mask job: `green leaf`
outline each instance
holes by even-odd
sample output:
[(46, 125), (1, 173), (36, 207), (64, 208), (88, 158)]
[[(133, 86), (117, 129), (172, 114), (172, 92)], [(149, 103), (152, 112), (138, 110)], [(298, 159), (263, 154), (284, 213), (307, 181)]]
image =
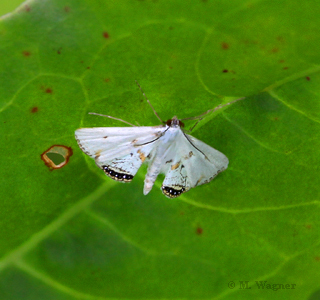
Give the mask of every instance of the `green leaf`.
[(2, 1), (0, 4), (0, 16), (4, 15), (11, 12), (12, 11), (19, 5), (24, 1), (22, 0), (11, 0), (10, 2), (8, 1)]
[[(319, 164), (320, 26), (318, 1), (204, 1), (167, 1), (40, 0), (27, 2), (13, 13), (0, 20), (0, 79), (1, 192), (0, 229), (0, 294), (2, 299), (248, 299), (317, 299), (319, 292), (319, 265), (320, 261), (319, 232)], [(105, 114), (150, 127), (159, 123), (133, 80), (138, 81), (162, 119), (193, 117), (242, 95), (247, 98), (205, 117), (191, 134), (227, 155), (230, 161), (229, 167), (209, 184), (193, 189), (175, 200), (164, 197), (160, 190), (162, 176), (147, 197), (142, 192), (146, 167), (141, 168), (131, 184), (122, 184), (107, 178), (79, 148), (74, 137), (74, 131), (80, 127), (109, 126), (126, 126), (118, 121), (87, 114), (93, 112)], [(40, 157), (48, 150), (71, 155), (65, 165), (58, 169), (49, 168)]]

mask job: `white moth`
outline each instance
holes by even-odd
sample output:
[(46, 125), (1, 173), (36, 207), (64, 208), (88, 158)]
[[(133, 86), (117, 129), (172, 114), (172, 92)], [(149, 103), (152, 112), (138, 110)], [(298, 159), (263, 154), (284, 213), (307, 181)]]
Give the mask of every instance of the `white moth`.
[[(149, 100), (146, 98), (151, 107), (156, 115), (164, 124), (159, 126), (136, 126), (120, 119), (109, 116), (92, 113), (93, 114), (107, 117), (122, 121), (134, 127), (110, 127), (80, 128), (75, 131), (75, 136), (78, 143), (83, 152), (95, 159), (97, 166), (103, 170), (110, 178), (122, 182), (131, 182), (141, 165), (145, 162), (149, 164), (144, 183), (144, 195), (148, 194), (152, 188), (159, 173), (164, 173), (165, 177), (161, 189), (164, 195), (170, 198), (178, 197), (192, 188), (209, 182), (228, 167), (228, 158), (222, 153), (188, 134), (183, 131), (184, 123), (175, 116), (166, 122), (162, 121), (153, 108)], [(192, 128), (201, 120), (204, 115), (208, 113), (235, 102), (244, 98), (238, 99), (210, 110), (197, 117), (187, 119), (198, 119), (198, 121)]]

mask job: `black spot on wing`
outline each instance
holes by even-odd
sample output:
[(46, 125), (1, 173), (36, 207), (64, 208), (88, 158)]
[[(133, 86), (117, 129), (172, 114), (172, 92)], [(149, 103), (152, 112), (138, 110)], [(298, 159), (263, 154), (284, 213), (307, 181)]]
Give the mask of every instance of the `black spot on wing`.
[(105, 174), (114, 180), (124, 182), (131, 182), (134, 176), (123, 170), (119, 168), (120, 169), (116, 169), (114, 168), (109, 166), (103, 165), (101, 168), (104, 170)]
[(187, 190), (183, 187), (181, 186), (176, 186), (172, 187), (168, 186), (162, 186), (162, 188), (161, 188), (164, 195), (170, 198), (174, 198), (179, 196)]

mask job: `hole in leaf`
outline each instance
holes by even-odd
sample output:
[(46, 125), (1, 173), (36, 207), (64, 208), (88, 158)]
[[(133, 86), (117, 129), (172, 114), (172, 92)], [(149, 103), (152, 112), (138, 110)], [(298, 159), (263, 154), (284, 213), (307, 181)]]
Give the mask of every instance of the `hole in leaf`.
[(58, 169), (64, 167), (68, 162), (73, 153), (71, 147), (67, 147), (62, 145), (55, 145), (53, 146), (52, 146), (47, 150), (41, 154), (41, 159), (44, 161), (45, 165), (51, 169)]
[(56, 165), (59, 165), (65, 161), (65, 159), (62, 155), (55, 153), (47, 153), (47, 157)]

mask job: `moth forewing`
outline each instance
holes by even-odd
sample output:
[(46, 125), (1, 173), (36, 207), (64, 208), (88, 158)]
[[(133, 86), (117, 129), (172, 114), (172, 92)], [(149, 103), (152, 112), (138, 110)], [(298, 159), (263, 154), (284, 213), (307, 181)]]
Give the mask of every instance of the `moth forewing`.
[(144, 161), (148, 159), (148, 155), (153, 148), (153, 144), (148, 142), (156, 139), (161, 136), (164, 128), (163, 126), (156, 126), (152, 127), (146, 126), (129, 128), (125, 127), (87, 128), (76, 129), (75, 136), (80, 147), (85, 153), (95, 159), (96, 164), (112, 179), (123, 182), (130, 182), (133, 178)]
[(201, 151), (200, 153), (196, 151), (192, 153), (196, 154), (190, 158), (192, 163), (186, 166), (188, 173), (194, 170), (193, 175), (189, 179), (189, 183), (191, 188), (210, 182), (213, 179), (221, 172), (227, 168), (229, 163), (228, 159), (224, 154), (201, 141), (189, 135), (188, 137), (194, 146)]
[(228, 166), (229, 161), (227, 157), (222, 153), (214, 148), (208, 145), (202, 141), (190, 135), (187, 135), (189, 139), (195, 147), (205, 154), (205, 156), (203, 156), (206, 160), (204, 161), (209, 161), (210, 163), (214, 165), (218, 172), (221, 170), (225, 170)]
[(166, 196), (171, 198), (176, 197), (196, 186), (206, 183), (212, 180), (218, 173), (227, 168), (228, 164), (228, 160), (225, 155), (201, 141), (189, 135), (184, 134), (182, 133), (176, 140), (176, 146), (174, 150), (175, 155), (167, 172), (161, 189)]

